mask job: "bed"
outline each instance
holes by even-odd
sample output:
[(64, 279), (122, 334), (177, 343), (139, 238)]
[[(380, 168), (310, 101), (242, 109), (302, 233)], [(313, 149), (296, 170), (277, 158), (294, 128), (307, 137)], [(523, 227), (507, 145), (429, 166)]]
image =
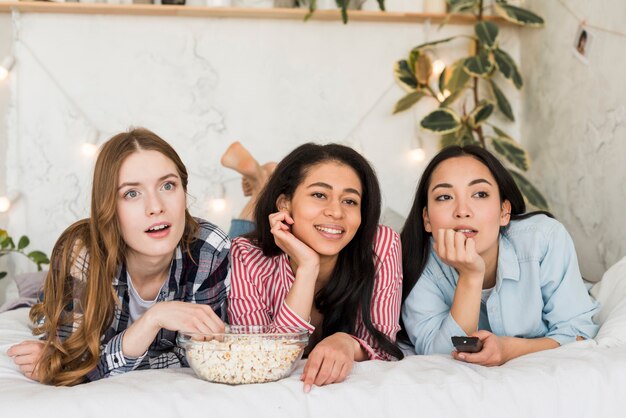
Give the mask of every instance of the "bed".
[(595, 320), (603, 325), (595, 340), (576, 342), (556, 349), (529, 355), (513, 360), (500, 367), (489, 368), (461, 363), (446, 355), (410, 356), (399, 362), (372, 361), (356, 364), (346, 383), (314, 388), (309, 394), (303, 393), (299, 376), (304, 363), (288, 378), (277, 382), (255, 385), (233, 386), (209, 383), (195, 377), (190, 369), (151, 370), (134, 372), (70, 388), (59, 388), (42, 385), (24, 378), (5, 352), (13, 344), (31, 337), (26, 308), (17, 309), (0, 314), (0, 413), (2, 417), (25, 416), (65, 417), (72, 416), (106, 417), (129, 416), (301, 417), (353, 417), (415, 416), (434, 417), (512, 417), (610, 417), (624, 416), (626, 409), (626, 274), (626, 257), (606, 272), (601, 282), (592, 287), (592, 293), (603, 305)]

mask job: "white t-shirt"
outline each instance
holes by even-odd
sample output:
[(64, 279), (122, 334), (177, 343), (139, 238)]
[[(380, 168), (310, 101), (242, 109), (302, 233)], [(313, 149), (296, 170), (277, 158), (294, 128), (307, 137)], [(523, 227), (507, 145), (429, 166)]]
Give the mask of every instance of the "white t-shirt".
[(147, 310), (155, 304), (159, 295), (166, 283), (169, 276), (166, 277), (161, 287), (153, 300), (149, 300), (147, 301), (142, 298), (134, 287), (132, 279), (128, 273), (127, 274), (129, 294), (129, 319), (128, 326), (140, 318)]

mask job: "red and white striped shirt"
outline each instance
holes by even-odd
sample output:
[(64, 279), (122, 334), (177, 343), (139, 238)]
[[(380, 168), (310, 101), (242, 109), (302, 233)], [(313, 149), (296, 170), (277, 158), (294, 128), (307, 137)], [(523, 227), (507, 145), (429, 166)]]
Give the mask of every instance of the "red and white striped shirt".
[[(298, 315), (285, 303), (285, 299), (295, 279), (287, 254), (271, 257), (264, 256), (261, 249), (242, 237), (233, 239), (231, 250), (231, 288), (228, 298), (228, 313), (231, 324), (242, 325), (268, 325), (301, 327), (313, 332), (314, 326)], [(374, 327), (387, 336), (391, 341), (395, 341), (396, 335), (400, 328), (399, 321), (402, 286), (401, 247), (399, 235), (389, 227), (379, 225), (374, 242), (375, 264), (375, 279), (371, 305), (371, 317)], [(390, 360), (394, 358), (380, 348), (371, 334), (366, 328), (359, 312), (353, 336), (367, 352), (370, 359)]]

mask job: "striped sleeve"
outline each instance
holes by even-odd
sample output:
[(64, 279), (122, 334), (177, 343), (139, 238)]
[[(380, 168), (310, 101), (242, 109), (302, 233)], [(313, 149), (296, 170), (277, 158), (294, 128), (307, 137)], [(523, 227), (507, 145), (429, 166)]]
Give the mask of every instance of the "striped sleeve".
[[(244, 238), (234, 238), (231, 250), (231, 270), (230, 274), (231, 288), (228, 297), (228, 313), (231, 325), (263, 325), (301, 327), (313, 332), (314, 327), (294, 312), (284, 301), (289, 289), (282, 286), (275, 276), (278, 274), (277, 264), (274, 259), (264, 256), (259, 248), (254, 246)], [(263, 278), (268, 278), (264, 284)]]
[[(371, 305), (371, 319), (374, 327), (386, 336), (390, 341), (395, 342), (397, 333), (400, 329), (399, 320), (402, 288), (401, 247), (399, 235), (389, 227), (379, 226), (374, 246), (376, 269), (376, 274)], [(359, 316), (354, 337), (367, 352), (370, 359), (394, 360), (392, 356), (380, 348), (372, 334), (366, 329), (362, 320)]]

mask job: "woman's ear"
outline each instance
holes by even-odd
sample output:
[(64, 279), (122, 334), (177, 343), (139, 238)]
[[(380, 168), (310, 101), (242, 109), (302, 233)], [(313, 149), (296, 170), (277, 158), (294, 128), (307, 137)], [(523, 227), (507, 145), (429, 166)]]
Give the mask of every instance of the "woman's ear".
[(424, 226), (424, 228), (428, 233), (432, 233), (432, 230), (429, 219), (428, 211), (426, 207), (424, 207), (423, 210), (422, 214)]
[(506, 226), (508, 225), (510, 221), (511, 209), (511, 204), (509, 200), (504, 200), (503, 204), (502, 202), (501, 213), (500, 226)]
[(277, 198), (276, 203), (276, 209), (280, 211), (285, 210), (290, 213), (291, 213), (291, 204), (289, 199), (283, 194), (282, 194)]

